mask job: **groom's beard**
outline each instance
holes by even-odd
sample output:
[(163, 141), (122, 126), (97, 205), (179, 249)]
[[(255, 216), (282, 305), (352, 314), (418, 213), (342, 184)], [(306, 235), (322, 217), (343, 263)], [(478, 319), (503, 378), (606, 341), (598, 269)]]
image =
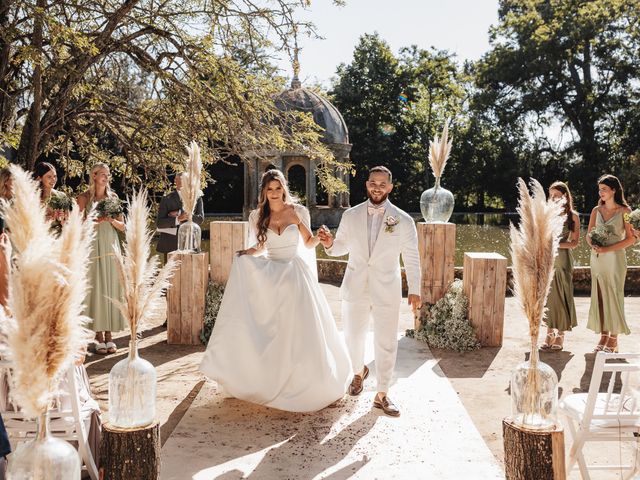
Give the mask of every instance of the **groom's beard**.
[(388, 199), (389, 193), (385, 193), (381, 196), (376, 199), (373, 198), (371, 194), (367, 191), (367, 196), (370, 202), (374, 205), (379, 205), (383, 203)]

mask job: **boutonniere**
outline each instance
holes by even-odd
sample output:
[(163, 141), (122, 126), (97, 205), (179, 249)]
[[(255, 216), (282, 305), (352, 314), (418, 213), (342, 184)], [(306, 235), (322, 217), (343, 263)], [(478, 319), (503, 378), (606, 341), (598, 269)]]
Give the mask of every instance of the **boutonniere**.
[(399, 220), (392, 216), (387, 216), (384, 223), (385, 225), (385, 232), (390, 233), (394, 231), (396, 225), (398, 225), (399, 221)]

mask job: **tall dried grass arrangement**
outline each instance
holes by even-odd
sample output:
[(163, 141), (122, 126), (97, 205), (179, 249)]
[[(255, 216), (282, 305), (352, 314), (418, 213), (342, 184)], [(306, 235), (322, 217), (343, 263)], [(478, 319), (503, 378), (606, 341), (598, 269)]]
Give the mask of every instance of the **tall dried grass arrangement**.
[(449, 157), (452, 146), (452, 140), (449, 139), (448, 130), (448, 121), (446, 121), (444, 125), (441, 137), (436, 134), (430, 143), (429, 154), (429, 161), (435, 178), (439, 178), (441, 177)]
[(179, 192), (183, 207), (184, 212), (187, 213), (188, 219), (191, 222), (198, 198), (203, 195), (200, 189), (201, 182), (202, 164), (199, 145), (193, 140), (187, 148), (189, 155), (185, 171), (182, 182), (182, 187)]
[(545, 305), (554, 273), (554, 263), (565, 219), (562, 203), (546, 199), (544, 189), (538, 181), (532, 178), (531, 185), (532, 194), (530, 194), (525, 182), (520, 177), (518, 181), (519, 201), (517, 211), (520, 217), (518, 229), (511, 223), (510, 228), (511, 247), (510, 246), (514, 284), (513, 292), (528, 320), (531, 345), (530, 368), (528, 373), (525, 391), (524, 409), (525, 413), (532, 413), (535, 407), (539, 381), (537, 342), (541, 322), (546, 314)]
[(164, 303), (162, 299), (163, 290), (169, 286), (169, 279), (179, 263), (171, 258), (161, 269), (157, 254), (151, 257), (151, 249), (152, 233), (149, 229), (147, 220), (150, 214), (146, 191), (142, 190), (134, 193), (129, 202), (129, 209), (125, 221), (126, 226), (125, 235), (125, 241), (122, 253), (115, 249), (116, 264), (123, 289), (123, 301), (112, 300), (118, 307), (124, 317), (128, 322), (131, 334), (131, 342), (136, 342), (138, 330), (147, 323), (159, 317), (164, 311)]
[(83, 315), (85, 297), (88, 289), (87, 270), (95, 231), (91, 213), (86, 221), (75, 203), (61, 234), (56, 238), (49, 232), (50, 222), (45, 219), (45, 207), (40, 204), (38, 187), (27, 172), (14, 164), (12, 168), (14, 200), (10, 203), (2, 201), (3, 214), (17, 248), (16, 267), (10, 275), (8, 306), (12, 316), (8, 316), (0, 309), (3, 334), (6, 338), (6, 353), (12, 361), (14, 371), (11, 395), (27, 416), (36, 417), (46, 411), (57, 390), (61, 376), (84, 351), (93, 334), (84, 327), (90, 319)]

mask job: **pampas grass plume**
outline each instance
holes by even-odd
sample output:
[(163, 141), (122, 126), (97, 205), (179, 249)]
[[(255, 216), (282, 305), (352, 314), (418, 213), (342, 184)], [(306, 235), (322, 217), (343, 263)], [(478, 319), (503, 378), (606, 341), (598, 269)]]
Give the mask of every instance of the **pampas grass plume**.
[(136, 341), (138, 330), (151, 321), (158, 318), (164, 311), (164, 303), (162, 299), (163, 290), (170, 285), (169, 280), (174, 270), (179, 265), (176, 260), (170, 259), (161, 269), (157, 255), (151, 256), (151, 248), (152, 232), (149, 230), (147, 220), (150, 214), (145, 189), (134, 193), (129, 202), (128, 214), (125, 219), (125, 241), (122, 254), (115, 248), (116, 263), (123, 290), (123, 301), (112, 300), (118, 307), (129, 325), (132, 341)]
[(189, 155), (182, 183), (182, 187), (179, 192), (184, 212), (187, 213), (190, 222), (198, 199), (203, 193), (200, 189), (202, 168), (202, 163), (200, 149), (196, 142), (192, 141), (190, 146), (186, 147)]
[(46, 411), (57, 390), (61, 376), (84, 351), (93, 334), (84, 327), (90, 319), (83, 315), (85, 297), (88, 289), (87, 270), (95, 230), (91, 214), (85, 221), (75, 203), (60, 236), (56, 238), (49, 232), (50, 223), (45, 218), (45, 206), (41, 205), (37, 186), (26, 171), (15, 165), (10, 168), (13, 178), (14, 200), (11, 204), (3, 203), (3, 212), (17, 249), (16, 266), (9, 278), (9, 293), (8, 306), (13, 316), (6, 316), (2, 310), (2, 328), (7, 344), (7, 352), (13, 367), (11, 396), (28, 417), (35, 417)]
[(554, 263), (565, 219), (562, 203), (546, 199), (544, 190), (540, 183), (534, 179), (531, 180), (531, 195), (524, 180), (518, 178), (519, 204), (517, 211), (520, 217), (520, 223), (517, 229), (513, 224), (510, 225), (511, 253), (514, 283), (514, 294), (521, 305), (528, 320), (532, 346), (537, 340), (540, 324), (545, 315), (545, 305), (554, 273)]
[(430, 143), (429, 154), (429, 160), (433, 173), (434, 177), (438, 178), (441, 177), (449, 157), (452, 145), (452, 139), (449, 139), (448, 130), (448, 119), (444, 125), (441, 137), (436, 134)]

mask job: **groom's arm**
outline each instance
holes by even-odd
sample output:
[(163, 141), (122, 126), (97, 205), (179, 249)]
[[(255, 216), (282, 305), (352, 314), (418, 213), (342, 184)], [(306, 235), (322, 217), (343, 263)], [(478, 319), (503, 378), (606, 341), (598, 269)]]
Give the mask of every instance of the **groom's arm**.
[(421, 295), (421, 275), (420, 260), (418, 246), (418, 238), (415, 223), (411, 217), (407, 214), (407, 225), (404, 229), (401, 251), (402, 259), (404, 264), (408, 287), (408, 295)]
[(332, 243), (329, 247), (325, 247), (325, 252), (330, 256), (337, 257), (346, 255), (349, 253), (348, 232), (348, 219), (344, 218), (344, 213), (340, 223), (335, 237)]

